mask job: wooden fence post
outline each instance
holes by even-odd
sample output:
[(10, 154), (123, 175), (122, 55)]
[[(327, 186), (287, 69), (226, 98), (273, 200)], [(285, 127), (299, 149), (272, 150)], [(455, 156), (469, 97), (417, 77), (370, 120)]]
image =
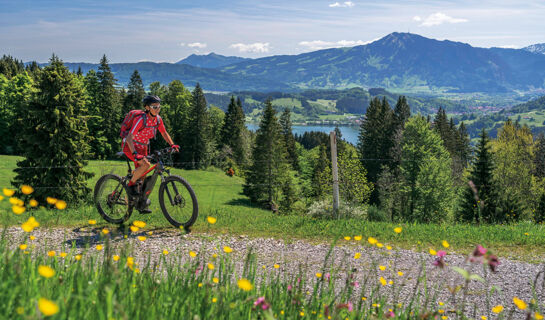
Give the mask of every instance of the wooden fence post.
[(330, 131), (331, 153), (332, 168), (333, 188), (333, 210), (338, 218), (339, 198), (339, 190), (338, 179), (337, 156), (337, 148), (336, 135), (335, 131)]

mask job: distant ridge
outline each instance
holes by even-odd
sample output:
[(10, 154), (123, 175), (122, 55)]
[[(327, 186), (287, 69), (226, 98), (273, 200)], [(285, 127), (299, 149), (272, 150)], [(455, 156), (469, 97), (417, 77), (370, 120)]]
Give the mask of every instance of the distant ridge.
[(186, 64), (198, 67), (207, 68), (216, 68), (238, 63), (245, 61), (251, 60), (253, 59), (239, 57), (235, 56), (225, 56), (214, 53), (211, 53), (206, 55), (199, 55), (193, 54), (177, 62), (176, 64)]
[(539, 44), (535, 44), (528, 46), (522, 49), (524, 50), (535, 53), (544, 54), (545, 56), (545, 43), (541, 43)]

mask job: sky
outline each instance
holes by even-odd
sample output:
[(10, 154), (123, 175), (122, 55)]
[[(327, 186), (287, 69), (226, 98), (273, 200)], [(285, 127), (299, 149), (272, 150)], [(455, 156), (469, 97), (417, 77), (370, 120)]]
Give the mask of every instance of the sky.
[(224, 55), (254, 58), (275, 55), (291, 55), (333, 47), (352, 46), (370, 43), (393, 32), (410, 32), (434, 39), (464, 42), (476, 47), (496, 47), (519, 48), (538, 43), (545, 43), (545, 0), (426, 0), (349, 0), (271, 0), (267, 1), (249, 0), (198, 0), (190, 1), (178, 0), (132, 1), (74, 0), (0, 0), (0, 54), (7, 54), (24, 61), (48, 62), (53, 52), (65, 62), (83, 62), (98, 63), (104, 53), (111, 63), (148, 61), (161, 62), (176, 62), (192, 54), (206, 54), (213, 52)]

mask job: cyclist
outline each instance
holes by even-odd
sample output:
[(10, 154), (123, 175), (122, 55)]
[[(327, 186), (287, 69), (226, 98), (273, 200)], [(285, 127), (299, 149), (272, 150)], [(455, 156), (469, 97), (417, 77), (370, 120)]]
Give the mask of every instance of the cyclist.
[[(141, 116), (134, 119), (130, 130), (127, 136), (123, 139), (122, 150), (127, 157), (135, 163), (135, 170), (131, 179), (128, 184), (128, 191), (130, 196), (135, 197), (139, 195), (136, 182), (141, 178), (151, 165), (146, 157), (149, 152), (149, 140), (155, 137), (157, 129), (164, 139), (174, 150), (179, 151), (179, 146), (174, 144), (170, 136), (167, 132), (160, 116), (159, 117), (161, 99), (157, 96), (149, 95), (143, 99), (143, 104), (146, 112)], [(148, 202), (139, 209), (140, 213), (151, 213)]]

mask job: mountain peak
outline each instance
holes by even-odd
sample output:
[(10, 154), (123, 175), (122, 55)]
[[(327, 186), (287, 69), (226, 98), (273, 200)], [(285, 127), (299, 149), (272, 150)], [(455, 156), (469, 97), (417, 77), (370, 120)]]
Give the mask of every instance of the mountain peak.
[(541, 43), (537, 44), (534, 44), (521, 49), (531, 52), (541, 54), (545, 54), (545, 43)]
[(225, 56), (211, 52), (211, 53), (204, 55), (191, 54), (191, 55), (177, 62), (177, 64), (186, 64), (198, 67), (207, 68), (217, 68), (245, 61), (251, 59), (234, 56)]

